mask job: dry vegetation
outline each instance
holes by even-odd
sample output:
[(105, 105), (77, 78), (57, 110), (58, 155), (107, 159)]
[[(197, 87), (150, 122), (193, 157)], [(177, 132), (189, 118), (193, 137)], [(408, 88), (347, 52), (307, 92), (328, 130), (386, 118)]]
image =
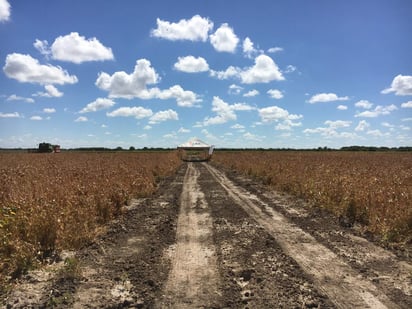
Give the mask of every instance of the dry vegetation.
[(412, 229), (412, 154), (396, 152), (300, 152), (296, 151), (284, 152), (268, 152), (249, 151), (245, 152), (216, 152), (212, 161), (217, 164), (262, 180), (265, 184), (282, 191), (304, 198), (316, 206), (330, 210), (344, 220), (346, 224), (361, 223), (364, 229), (373, 233), (381, 235), (386, 241), (411, 241)]
[(135, 197), (143, 197), (153, 194), (161, 178), (174, 173), (180, 163), (175, 152), (132, 153), (72, 153), (50, 154), (0, 153), (0, 285), (9, 276), (15, 277), (45, 259), (52, 257), (56, 251), (63, 249), (75, 249), (90, 241), (96, 234), (97, 228), (122, 212), (122, 207)]

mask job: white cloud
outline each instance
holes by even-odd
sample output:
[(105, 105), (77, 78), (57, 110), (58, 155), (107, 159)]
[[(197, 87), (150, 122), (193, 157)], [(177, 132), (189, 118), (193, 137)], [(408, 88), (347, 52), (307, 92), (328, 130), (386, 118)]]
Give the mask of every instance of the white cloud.
[(101, 71), (95, 83), (98, 88), (109, 91), (110, 97), (118, 97), (130, 99), (136, 97), (143, 98), (148, 96), (147, 85), (158, 83), (159, 76), (151, 65), (150, 61), (145, 59), (138, 59), (136, 63), (133, 73), (129, 74), (123, 71), (114, 72), (113, 76)]
[(174, 64), (175, 69), (185, 72), (189, 73), (204, 72), (209, 70), (209, 67), (207, 61), (203, 58), (201, 57), (187, 56), (185, 57), (178, 57), (178, 62)]
[(185, 107), (189, 107), (198, 106), (198, 104), (196, 103), (202, 102), (195, 93), (191, 91), (185, 90), (179, 85), (174, 85), (168, 89), (160, 91), (156, 96), (157, 97), (161, 99), (166, 99), (175, 98), (178, 106)]
[(63, 93), (59, 91), (56, 87), (50, 84), (49, 85), (45, 85), (45, 92), (40, 92), (42, 91), (35, 93), (37, 94), (33, 94), (33, 96), (50, 97), (62, 97), (63, 95)]
[(217, 51), (222, 52), (227, 52), (234, 53), (236, 49), (239, 39), (236, 35), (231, 27), (226, 23), (224, 23), (217, 29), (215, 33), (210, 35), (210, 41), (213, 46)]
[(357, 107), (364, 108), (364, 109), (368, 109), (372, 108), (373, 105), (374, 104), (366, 100), (361, 100), (355, 103), (356, 108)]
[(76, 120), (75, 118), (75, 122), (87, 122), (88, 120), (88, 118), (83, 116), (78, 117)]
[(113, 100), (106, 98), (97, 98), (96, 100), (86, 105), (83, 109), (79, 111), (79, 113), (83, 113), (94, 112), (105, 109), (107, 109), (115, 105), (115, 103)]
[(243, 134), (243, 138), (245, 138), (247, 140), (257, 141), (261, 141), (265, 138), (264, 136), (260, 136), (253, 134), (249, 132), (247, 132)]
[(284, 71), (284, 73), (288, 73), (286, 74), (292, 73), (296, 71), (297, 71), (297, 67), (292, 65), (288, 65)]
[(8, 113), (4, 113), (0, 112), (0, 118), (22, 118), (22, 117), (18, 112)]
[(36, 102), (33, 100), (35, 99), (29, 98), (18, 96), (14, 94), (12, 95), (11, 95), (5, 100), (8, 101), (23, 101), (28, 103), (32, 103)]
[(225, 102), (219, 97), (215, 96), (212, 102), (212, 111), (216, 113), (217, 115), (213, 117), (208, 117), (204, 119), (203, 125), (207, 126), (208, 125), (213, 125), (227, 123), (225, 122), (236, 120), (237, 118), (235, 111), (244, 111), (253, 110), (254, 108), (246, 104), (242, 103), (236, 103), (232, 105)]
[(47, 58), (51, 55), (51, 51), (48, 45), (48, 41), (46, 40), (42, 40), (36, 39), (36, 40), (33, 44), (34, 47), (43, 55)]
[(192, 130), (181, 127), (180, 129), (179, 127), (178, 133), (190, 133), (191, 131)]
[(338, 105), (337, 108), (339, 110), (346, 110), (349, 108), (345, 105)]
[(389, 128), (395, 128), (395, 126), (387, 122), (382, 122), (382, 124), (381, 122), (382, 126)]
[(377, 137), (381, 137), (385, 135), (388, 135), (388, 133), (384, 134), (378, 129), (374, 129), (376, 130), (370, 130), (366, 132), (366, 134), (371, 135)]
[(380, 93), (387, 94), (395, 91), (395, 95), (412, 95), (412, 76), (397, 75), (393, 80), (391, 84), (391, 87), (385, 89)]
[(109, 97), (114, 98), (122, 98), (131, 99), (136, 97), (142, 99), (150, 99), (157, 98), (165, 100), (171, 98), (175, 98), (179, 106), (186, 107), (196, 106), (196, 103), (203, 101), (193, 92), (185, 90), (180, 85), (175, 85), (165, 90), (161, 90), (155, 87), (148, 89), (147, 85), (158, 83), (159, 77), (149, 61), (145, 59), (138, 59), (136, 63), (133, 73), (129, 74), (123, 71), (115, 72), (112, 76), (104, 72), (100, 73), (95, 83), (98, 88), (109, 91)]
[(271, 58), (266, 55), (260, 55), (255, 58), (255, 65), (241, 72), (240, 76), (242, 83), (248, 84), (257, 83), (267, 83), (274, 80), (284, 80), (284, 78), (279, 70), (278, 66), (276, 64)]
[(152, 110), (148, 109), (139, 106), (136, 106), (132, 107), (121, 107), (111, 112), (105, 114), (109, 117), (134, 117), (137, 119), (141, 119), (149, 117), (153, 115), (153, 114)]
[(393, 104), (386, 106), (382, 106), (380, 105), (376, 106), (374, 110), (370, 110), (359, 113), (356, 114), (355, 117), (359, 117), (374, 118), (383, 115), (387, 115), (391, 113), (393, 111), (399, 109)]
[(178, 115), (176, 111), (169, 109), (168, 110), (162, 111), (160, 111), (156, 113), (152, 116), (150, 118), (149, 124), (155, 124), (169, 120), (178, 120)]
[(350, 126), (352, 122), (350, 121), (346, 121), (340, 120), (334, 121), (328, 120), (324, 122), (326, 123), (325, 124), (331, 128), (335, 129), (339, 128), (348, 127)]
[(11, 7), (8, 1), (6, 0), (0, 0), (0, 22), (4, 22), (9, 21), (11, 13)]
[(275, 89), (271, 89), (267, 91), (267, 95), (268, 93), (270, 97), (274, 99), (279, 99), (283, 98), (283, 93), (279, 90)]
[[(96, 37), (87, 39), (83, 36), (81, 36), (76, 32), (71, 32), (70, 34), (57, 37), (51, 47), (51, 54), (53, 59), (71, 62), (78, 64), (89, 61), (96, 61), (113, 60), (114, 58), (111, 48), (105, 47)], [(46, 45), (48, 41), (41, 41), (37, 40), (34, 44), (37, 49), (44, 54), (44, 53), (48, 53)]]
[(320, 93), (311, 97), (308, 102), (312, 104), (322, 102), (342, 101), (350, 100), (348, 99), (350, 98), (346, 96), (344, 97), (338, 97), (336, 94), (332, 93)]
[(246, 37), (243, 42), (243, 53), (244, 53), (246, 57), (251, 58), (255, 55), (260, 52), (260, 51), (255, 48), (254, 45), (254, 44), (249, 37)]
[(412, 117), (408, 118), (403, 118), (402, 121), (407, 122), (408, 121), (412, 121)]
[(228, 93), (231, 94), (239, 94), (243, 89), (242, 87), (234, 84), (233, 84), (229, 86), (229, 90)]
[(284, 50), (282, 47), (274, 47), (270, 48), (266, 51), (269, 53), (275, 53), (280, 52)]
[(230, 128), (234, 129), (241, 130), (245, 128), (246, 127), (240, 124), (234, 124), (236, 125), (232, 125)]
[(401, 106), (403, 108), (412, 108), (412, 101), (407, 101), (409, 102), (402, 103)]
[(355, 131), (364, 131), (370, 127), (370, 125), (367, 121), (363, 120), (360, 120), (356, 128), (355, 127)]
[(33, 116), (29, 118), (31, 119), (30, 120), (36, 121), (40, 121), (44, 119), (40, 116)]
[(277, 124), (275, 128), (277, 130), (290, 130), (296, 126), (301, 126), (301, 122), (293, 122), (296, 120), (303, 118), (303, 115), (291, 114), (286, 110), (277, 106), (264, 107), (266, 108), (259, 109), (259, 115), (263, 123), (267, 123), (276, 122)]
[(177, 40), (203, 41), (204, 43), (208, 37), (208, 32), (213, 29), (213, 23), (208, 18), (204, 18), (198, 15), (194, 15), (190, 20), (181, 19), (178, 23), (173, 23), (166, 21), (157, 18), (157, 28), (150, 31), (152, 36), (170, 40), (174, 41)]
[(58, 66), (46, 65), (40, 64), (38, 60), (33, 58), (29, 55), (14, 53), (7, 55), (5, 65), (3, 69), (7, 77), (15, 79), (22, 82), (45, 84), (58, 84), (62, 85), (67, 83), (72, 84), (77, 83), (78, 80), (76, 76), (67, 74), (69, 73)]
[(57, 112), (56, 111), (56, 109), (54, 108), (45, 108), (44, 107), (43, 112), (49, 114)]
[(259, 91), (255, 89), (251, 90), (246, 93), (242, 95), (245, 97), (253, 97), (259, 95)]
[(210, 76), (215, 77), (221, 80), (228, 79), (234, 77), (239, 77), (239, 75), (241, 71), (241, 69), (233, 66), (229, 66), (225, 71), (218, 71), (210, 70)]

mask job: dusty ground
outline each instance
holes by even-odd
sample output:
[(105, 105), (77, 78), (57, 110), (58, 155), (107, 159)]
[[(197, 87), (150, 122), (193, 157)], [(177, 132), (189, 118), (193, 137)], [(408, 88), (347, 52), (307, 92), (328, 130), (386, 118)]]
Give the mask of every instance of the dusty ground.
[(226, 174), (204, 162), (183, 164), (174, 178), (166, 180), (153, 198), (134, 201), (123, 217), (111, 224), (100, 238), (64, 263), (49, 266), (46, 270), (31, 273), (21, 280), (3, 303), (4, 308), (412, 308), (412, 266), (410, 246), (393, 252), (382, 248), (362, 237), (356, 229), (341, 227), (336, 219), (325, 213), (312, 210), (308, 205), (294, 198), (268, 191), (261, 185), (233, 173)]

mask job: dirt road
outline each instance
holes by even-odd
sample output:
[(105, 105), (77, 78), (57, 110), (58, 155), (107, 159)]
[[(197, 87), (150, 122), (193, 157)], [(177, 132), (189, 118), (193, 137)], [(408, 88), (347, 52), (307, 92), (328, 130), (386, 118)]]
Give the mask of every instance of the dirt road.
[(314, 210), (295, 198), (268, 191), (261, 185), (233, 173), (228, 175), (206, 163), (189, 163), (182, 165), (175, 177), (166, 180), (153, 198), (134, 201), (123, 217), (112, 223), (104, 234), (91, 245), (76, 253), (76, 260), (79, 264), (74, 273), (65, 268), (56, 272), (57, 265), (50, 266), (48, 270), (30, 273), (11, 293), (4, 304), (5, 308), (156, 308), (412, 308), (412, 264), (410, 255), (390, 252), (357, 235), (356, 230), (340, 227), (336, 219), (325, 213)]

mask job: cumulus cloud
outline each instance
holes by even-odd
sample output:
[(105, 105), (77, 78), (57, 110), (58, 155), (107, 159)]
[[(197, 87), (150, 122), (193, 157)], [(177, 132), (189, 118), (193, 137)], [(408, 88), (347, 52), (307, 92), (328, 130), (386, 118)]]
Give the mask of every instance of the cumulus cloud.
[(45, 84), (73, 84), (78, 82), (77, 76), (69, 75), (67, 71), (63, 70), (60, 66), (44, 65), (40, 64), (38, 60), (31, 57), (32, 56), (16, 53), (7, 55), (5, 64), (3, 70), (7, 77), (15, 79), (21, 82)]
[(356, 125), (355, 131), (364, 131), (370, 127), (370, 125), (366, 120), (362, 120), (360, 121), (359, 122), (357, 126)]
[(18, 96), (14, 94), (7, 97), (6, 101), (23, 101), (28, 103), (32, 103), (36, 102), (33, 100), (35, 99), (29, 98)]
[(339, 110), (346, 110), (349, 108), (345, 105), (338, 105), (337, 108)]
[(348, 127), (350, 126), (352, 122), (350, 121), (346, 121), (340, 120), (334, 121), (328, 120), (324, 122), (326, 123), (325, 124), (329, 126), (329, 127), (334, 129)]
[(132, 107), (121, 107), (111, 112), (105, 114), (109, 117), (133, 117), (137, 119), (141, 119), (149, 117), (151, 117), (153, 114), (152, 110), (148, 109), (139, 106), (136, 106)]
[(275, 99), (279, 99), (283, 98), (283, 94), (280, 90), (276, 89), (271, 89), (267, 91), (267, 93), (271, 98)]
[(215, 96), (212, 102), (212, 111), (216, 113), (217, 115), (213, 117), (206, 117), (203, 123), (206, 126), (227, 123), (225, 122), (236, 120), (237, 118), (235, 111), (244, 111), (253, 110), (253, 107), (244, 103), (236, 103), (231, 105), (225, 102), (219, 97)]
[(187, 56), (185, 57), (178, 57), (178, 62), (174, 64), (175, 69), (185, 72), (189, 73), (204, 72), (209, 70), (209, 67), (207, 61), (203, 58), (201, 57)]
[(303, 115), (291, 114), (286, 110), (280, 107), (276, 106), (270, 106), (258, 110), (259, 115), (263, 123), (270, 123), (274, 122), (278, 125), (274, 126), (276, 130), (292, 130), (292, 126), (293, 127), (301, 126), (303, 123), (294, 121), (303, 118)]
[(78, 64), (90, 61), (98, 61), (113, 60), (114, 58), (111, 48), (106, 47), (95, 37), (87, 39), (83, 36), (81, 36), (76, 32), (71, 32), (70, 34), (57, 37), (49, 50), (48, 41), (41, 41), (37, 39), (33, 45), (43, 54), (47, 56), (51, 54), (52, 58), (56, 60), (72, 62)]
[(104, 72), (100, 73), (95, 83), (97, 87), (98, 87), (109, 92), (109, 97), (114, 98), (122, 98), (131, 99), (136, 97), (142, 99), (150, 99), (157, 98), (165, 100), (172, 98), (176, 99), (178, 105), (184, 107), (191, 107), (202, 101), (194, 92), (185, 90), (179, 85), (175, 85), (165, 90), (161, 90), (158, 88), (147, 88), (148, 85), (154, 84), (159, 81), (159, 77), (154, 68), (151, 67), (150, 61), (143, 59), (139, 59), (136, 63), (134, 70), (130, 75), (123, 71), (115, 72), (112, 76)]
[(43, 112), (49, 114), (57, 112), (56, 111), (56, 109), (54, 108), (45, 108), (44, 107)]
[(6, 113), (0, 112), (0, 118), (21, 118), (22, 116), (17, 112), (10, 113)]
[(309, 128), (304, 130), (303, 133), (308, 134), (319, 134), (322, 136), (329, 138), (354, 138), (358, 136), (354, 133), (348, 132), (338, 132), (339, 129), (348, 127), (350, 126), (352, 122), (350, 121), (344, 121), (340, 120), (334, 121), (328, 120), (323, 123), (327, 126), (325, 127)]
[(246, 93), (242, 95), (245, 97), (253, 97), (259, 95), (259, 91), (255, 89), (251, 90)]
[(157, 18), (157, 28), (152, 30), (151, 33), (152, 36), (170, 40), (174, 41), (179, 40), (201, 41), (205, 42), (208, 37), (208, 32), (213, 29), (213, 23), (208, 18), (204, 18), (198, 15), (194, 15), (190, 20), (181, 19), (178, 23), (173, 23), (166, 21)]
[(229, 86), (229, 90), (228, 93), (231, 94), (239, 94), (243, 89), (242, 87), (235, 84), (233, 84)]
[(178, 120), (178, 115), (176, 111), (169, 109), (168, 110), (156, 112), (155, 114), (150, 117), (149, 125), (150, 124), (157, 124), (157, 123), (166, 121), (171, 120)]
[(105, 109), (107, 109), (115, 105), (115, 103), (113, 100), (106, 98), (97, 98), (96, 100), (86, 105), (83, 109), (79, 111), (79, 113), (83, 113), (94, 112)]
[(381, 93), (386, 94), (393, 92), (395, 92), (395, 95), (402, 95), (400, 96), (407, 95), (412, 95), (412, 76), (397, 75), (393, 80), (390, 87), (383, 90), (382, 91)]
[(29, 118), (31, 119), (29, 120), (40, 121), (44, 119), (40, 116), (33, 116)]
[(262, 122), (276, 122), (284, 120), (295, 120), (303, 118), (303, 116), (301, 115), (291, 114), (286, 110), (280, 107), (276, 106), (270, 106), (260, 109), (259, 110), (259, 115), (261, 118)]
[(177, 105), (183, 107), (189, 107), (198, 106), (197, 102), (198, 103), (202, 101), (195, 93), (191, 91), (185, 90), (179, 85), (174, 85), (168, 89), (160, 91), (155, 95), (160, 99), (168, 99), (172, 98), (176, 99)]
[(241, 71), (241, 69), (233, 66), (229, 66), (225, 71), (220, 71), (210, 70), (210, 76), (215, 77), (221, 80), (229, 79), (230, 78), (235, 77), (239, 77), (239, 75)]
[(192, 131), (189, 129), (187, 129), (183, 127), (181, 127), (180, 129), (179, 127), (178, 133), (189, 133)]
[(115, 72), (112, 76), (102, 71), (99, 75), (95, 83), (97, 87), (103, 90), (109, 91), (109, 95), (112, 97), (118, 97), (131, 99), (135, 97), (144, 98), (147, 94), (147, 85), (158, 83), (159, 77), (154, 68), (152, 68), (149, 60), (143, 59), (138, 59), (136, 63), (134, 70), (131, 74), (121, 71)]
[(355, 103), (356, 108), (357, 107), (364, 108), (364, 109), (368, 109), (372, 108), (373, 105), (374, 104), (366, 100), (361, 100)]
[(62, 97), (63, 95), (63, 93), (58, 90), (55, 86), (51, 85), (45, 85), (45, 92), (40, 92), (42, 91), (35, 93), (37, 94), (33, 94), (33, 96), (50, 97)]
[(356, 114), (355, 117), (359, 117), (374, 118), (383, 115), (387, 115), (391, 113), (393, 111), (398, 109), (395, 104), (390, 104), (392, 105), (384, 106), (379, 105), (375, 107), (375, 109), (362, 112)]
[(265, 55), (260, 55), (255, 58), (255, 65), (241, 72), (240, 76), (242, 83), (248, 84), (257, 83), (267, 83), (274, 80), (285, 80), (277, 65), (269, 56)]
[(82, 116), (78, 117), (76, 120), (75, 118), (75, 122), (87, 122), (88, 120), (88, 118), (84, 116)]
[(251, 58), (253, 57), (260, 52), (260, 51), (255, 48), (254, 45), (254, 44), (249, 37), (246, 37), (243, 42), (243, 52), (246, 57)]
[(401, 106), (403, 108), (412, 108), (412, 101), (407, 101), (409, 102), (402, 103)]
[(269, 53), (275, 53), (280, 52), (284, 50), (282, 47), (274, 47), (270, 48), (266, 51)]
[(239, 40), (239, 39), (236, 35), (231, 27), (226, 23), (224, 23), (217, 29), (215, 33), (210, 35), (210, 41), (215, 50), (221, 52), (227, 52), (234, 53), (238, 44)]
[(8, 1), (6, 0), (0, 0), (0, 22), (4, 22), (9, 21), (11, 13), (11, 7)]
[(311, 97), (308, 102), (312, 104), (322, 102), (345, 101), (350, 99), (346, 96), (342, 97), (338, 97), (335, 93), (320, 93)]

